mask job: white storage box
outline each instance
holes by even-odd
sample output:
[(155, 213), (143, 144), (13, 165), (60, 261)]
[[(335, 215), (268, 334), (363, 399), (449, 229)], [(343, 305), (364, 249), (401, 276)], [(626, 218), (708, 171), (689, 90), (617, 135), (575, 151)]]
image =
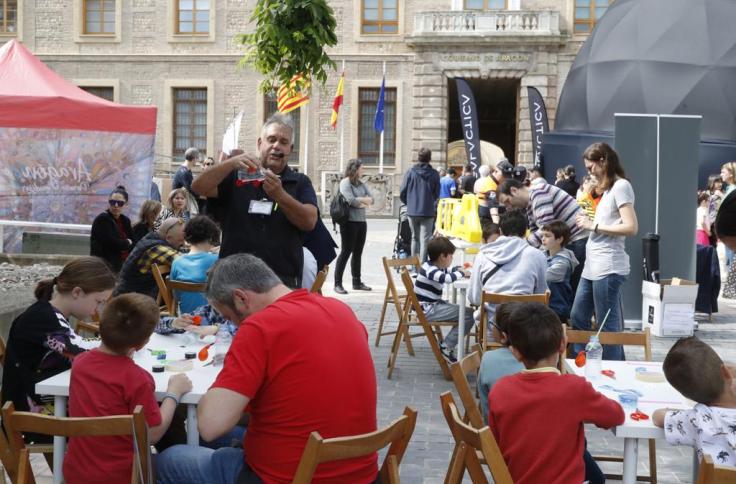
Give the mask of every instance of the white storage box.
[(679, 337), (692, 335), (694, 328), (694, 306), (698, 290), (698, 284), (692, 281), (674, 278), (676, 279), (665, 279), (658, 283), (643, 281), (642, 290), (642, 327), (648, 327), (653, 335), (663, 337), (674, 336)]

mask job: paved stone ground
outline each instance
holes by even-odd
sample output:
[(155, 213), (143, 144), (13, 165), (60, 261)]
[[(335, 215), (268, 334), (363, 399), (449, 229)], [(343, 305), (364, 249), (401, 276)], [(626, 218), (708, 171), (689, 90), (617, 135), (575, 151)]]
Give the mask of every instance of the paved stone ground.
[[(453, 446), (452, 440), (440, 408), (439, 395), (448, 390), (454, 391), (452, 383), (445, 381), (426, 341), (415, 339), (416, 358), (402, 352), (391, 380), (386, 379), (386, 363), (391, 342), (390, 337), (382, 339), (378, 347), (373, 346), (383, 296), (386, 286), (385, 277), (381, 264), (381, 256), (391, 256), (397, 224), (395, 220), (370, 220), (367, 241), (363, 259), (363, 281), (373, 287), (373, 291), (360, 293), (351, 291), (350, 269), (346, 270), (344, 285), (351, 293), (340, 298), (349, 304), (367, 326), (377, 373), (378, 389), (378, 413), (379, 425), (385, 425), (400, 415), (407, 404), (419, 411), (416, 429), (401, 467), (401, 482), (435, 484), (443, 483)], [(736, 361), (736, 347), (732, 344), (736, 336), (736, 304), (721, 301), (721, 313), (714, 315), (712, 322), (702, 322), (697, 335), (713, 346), (723, 357)], [(659, 483), (692, 483), (692, 453), (689, 448), (670, 447), (663, 441), (658, 441), (657, 446)], [(586, 433), (592, 454), (622, 454), (623, 443), (609, 432), (590, 427)], [(661, 361), (673, 343), (673, 339), (653, 338), (654, 359)], [(640, 446), (639, 474), (648, 474), (648, 461), (645, 443)], [(325, 295), (334, 297), (332, 272), (325, 286)], [(49, 477), (48, 470), (42, 460), (34, 459), (38, 470)], [(627, 348), (627, 356), (634, 359), (643, 357), (643, 353)], [(396, 321), (395, 312), (389, 311), (389, 325), (394, 326)], [(48, 477), (37, 482), (50, 482)]]

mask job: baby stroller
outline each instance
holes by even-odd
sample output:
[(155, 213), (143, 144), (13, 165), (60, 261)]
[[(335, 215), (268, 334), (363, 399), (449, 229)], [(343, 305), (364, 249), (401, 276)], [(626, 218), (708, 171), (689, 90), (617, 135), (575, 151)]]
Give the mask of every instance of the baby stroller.
[(411, 254), (411, 239), (412, 237), (410, 224), (406, 213), (407, 209), (406, 205), (401, 205), (399, 212), (397, 234), (395, 239), (392, 257), (395, 259), (401, 259), (408, 258)]

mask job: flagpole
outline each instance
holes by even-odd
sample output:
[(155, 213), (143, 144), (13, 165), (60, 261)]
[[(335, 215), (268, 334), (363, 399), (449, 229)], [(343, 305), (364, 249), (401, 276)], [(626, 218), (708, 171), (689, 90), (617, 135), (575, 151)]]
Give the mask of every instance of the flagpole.
[[(384, 140), (385, 124), (384, 120), (384, 129), (380, 132), (379, 159), (379, 174), (383, 174), (384, 158)], [(383, 65), (383, 81), (385, 84), (386, 67), (386, 63), (384, 60)]]
[(304, 157), (304, 174), (308, 176), (308, 167), (309, 145), (309, 102), (304, 106), (305, 110), (305, 144), (304, 142), (305, 147), (304, 152), (305, 150)]
[[(340, 155), (339, 170), (341, 174), (343, 172), (344, 164), (344, 147), (345, 127), (345, 123), (338, 120), (340, 123)], [(345, 66), (345, 61), (343, 58), (342, 63), (342, 77), (344, 80)], [(344, 97), (343, 98), (343, 105), (344, 103)], [(342, 95), (344, 96), (344, 90)], [(344, 108), (343, 110), (343, 116), (344, 114)]]

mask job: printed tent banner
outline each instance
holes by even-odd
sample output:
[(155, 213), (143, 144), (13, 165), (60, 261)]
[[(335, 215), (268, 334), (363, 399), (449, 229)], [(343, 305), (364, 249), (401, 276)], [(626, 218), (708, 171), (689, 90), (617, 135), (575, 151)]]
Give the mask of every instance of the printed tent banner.
[[(12, 40), (0, 48), (0, 220), (11, 220), (77, 224), (90, 224), (97, 215), (106, 209), (109, 194), (118, 185), (125, 185), (130, 197), (125, 213), (134, 220), (142, 202), (148, 198), (152, 179), (156, 120), (156, 108), (147, 106), (127, 106), (108, 101), (88, 93), (62, 78), (46, 66), (17, 41)], [(22, 228), (11, 230), (6, 227), (4, 245), (5, 252), (18, 252), (21, 247)]]

